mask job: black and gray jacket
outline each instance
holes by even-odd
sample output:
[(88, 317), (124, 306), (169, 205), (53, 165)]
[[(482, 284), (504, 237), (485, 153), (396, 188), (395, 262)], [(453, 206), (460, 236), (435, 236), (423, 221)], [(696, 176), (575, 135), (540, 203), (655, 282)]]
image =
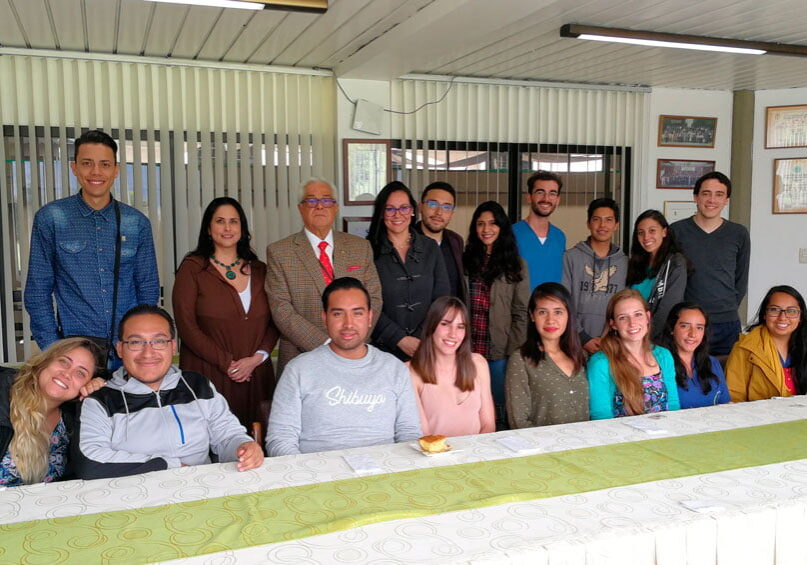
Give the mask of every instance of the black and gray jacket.
[(408, 360), (407, 356), (397, 347), (397, 343), (406, 336), (420, 337), (423, 322), (427, 311), (434, 300), (450, 293), (449, 280), (442, 253), (434, 240), (411, 229), (413, 239), (404, 264), (400, 260), (390, 241), (384, 241), (375, 262), (382, 288), (383, 309), (372, 333), (372, 343), (380, 349), (393, 354), (400, 359)]
[(663, 332), (668, 315), (674, 305), (684, 300), (687, 281), (687, 262), (682, 253), (673, 253), (660, 268), (656, 276), (651, 294), (648, 301), (652, 315), (652, 340), (657, 343)]
[(80, 428), (74, 451), (77, 476), (86, 479), (124, 476), (187, 465), (199, 465), (211, 462), (209, 455), (212, 450), (221, 462), (237, 461), (236, 450), (242, 443), (252, 441), (236, 417), (230, 412), (227, 402), (215, 389), (210, 381), (198, 373), (180, 370), (172, 365), (157, 391), (134, 378), (130, 378), (123, 368), (118, 369), (105, 387), (95, 392), (82, 403), (80, 414)]

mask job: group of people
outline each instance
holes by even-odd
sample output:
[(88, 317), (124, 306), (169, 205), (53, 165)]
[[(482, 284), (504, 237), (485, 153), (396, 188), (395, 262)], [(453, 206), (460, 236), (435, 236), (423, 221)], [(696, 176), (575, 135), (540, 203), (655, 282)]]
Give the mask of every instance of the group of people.
[[(318, 178), (302, 184), (298, 207), (304, 229), (268, 246), (264, 264), (253, 249), (246, 214), (237, 200), (216, 197), (204, 212), (196, 246), (179, 265), (172, 294), (175, 318), (157, 305), (159, 286), (149, 222), (140, 212), (113, 199), (110, 190), (117, 175), (117, 145), (107, 134), (94, 129), (76, 140), (73, 170), (81, 188), (79, 194), (45, 205), (35, 216), (25, 300), (34, 336), (43, 352), (31, 358), (16, 375), (2, 375), (0, 387), (0, 484), (12, 485), (69, 477), (111, 477), (218, 460), (238, 462), (239, 471), (261, 466), (265, 454), (275, 456), (415, 440), (429, 434), (455, 436), (807, 393), (807, 342), (804, 300), (795, 288), (777, 285), (766, 295), (753, 328), (740, 337), (739, 304), (747, 290), (750, 243), (747, 229), (720, 216), (731, 195), (731, 181), (720, 173), (708, 173), (694, 184), (697, 215), (669, 226), (662, 213), (649, 209), (635, 220), (629, 257), (611, 242), (620, 222), (620, 207), (610, 198), (597, 198), (587, 207), (588, 238), (567, 250), (565, 234), (549, 220), (562, 198), (562, 178), (539, 170), (527, 180), (528, 217), (512, 225), (500, 204), (488, 201), (476, 207), (465, 238), (448, 228), (458, 200), (452, 185), (437, 181), (424, 188), (418, 201), (406, 185), (392, 181), (378, 193), (367, 239), (334, 230), (338, 204), (333, 186)], [(257, 421), (266, 423), (265, 438), (251, 438), (244, 428)], [(278, 344), (277, 379), (269, 356)], [(179, 365), (173, 364), (179, 336)]]

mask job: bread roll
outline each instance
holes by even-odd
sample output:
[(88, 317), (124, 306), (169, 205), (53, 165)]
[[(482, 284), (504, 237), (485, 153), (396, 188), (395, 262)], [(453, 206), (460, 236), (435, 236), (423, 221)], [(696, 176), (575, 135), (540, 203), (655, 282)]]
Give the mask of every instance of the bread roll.
[(430, 435), (419, 438), (419, 443), (424, 452), (431, 453), (440, 453), (449, 450), (450, 448), (445, 442), (447, 437), (443, 435)]

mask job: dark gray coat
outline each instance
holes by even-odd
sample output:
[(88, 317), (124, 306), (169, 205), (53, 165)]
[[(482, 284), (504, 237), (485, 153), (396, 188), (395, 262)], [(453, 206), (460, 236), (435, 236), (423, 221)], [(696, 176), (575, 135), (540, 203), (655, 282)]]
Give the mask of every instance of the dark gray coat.
[(409, 360), (407, 356), (397, 347), (397, 343), (406, 336), (412, 336), (420, 338), (425, 315), (431, 304), (436, 298), (449, 294), (449, 281), (442, 254), (436, 242), (430, 238), (412, 230), (413, 240), (404, 263), (389, 241), (384, 241), (375, 260), (375, 264), (382, 287), (383, 307), (381, 314), (372, 332), (372, 343), (380, 349), (392, 353), (402, 360)]

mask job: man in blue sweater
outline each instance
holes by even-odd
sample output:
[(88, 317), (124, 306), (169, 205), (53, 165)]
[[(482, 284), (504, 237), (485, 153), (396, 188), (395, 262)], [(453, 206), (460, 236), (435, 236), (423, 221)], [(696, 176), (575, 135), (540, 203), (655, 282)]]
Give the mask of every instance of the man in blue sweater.
[(712, 355), (727, 355), (737, 340), (741, 329), (738, 313), (740, 303), (747, 292), (750, 256), (750, 238), (748, 230), (742, 225), (723, 219), (720, 214), (729, 201), (732, 189), (731, 180), (722, 173), (715, 171), (704, 175), (696, 181), (693, 192), (697, 210), (695, 216), (673, 223), (669, 228), (683, 252), (693, 265), (693, 271), (688, 277), (685, 299), (699, 304), (709, 314), (712, 331), (710, 346)]
[(267, 429), (266, 449), (269, 456), (275, 456), (325, 451), (416, 440), (421, 434), (419, 415), (411, 379), (407, 367), (392, 355), (366, 344), (372, 320), (369, 295), (359, 280), (351, 277), (342, 277), (333, 281), (323, 292), (323, 317), (330, 341), (293, 359), (286, 367), (276, 389)]
[(531, 211), (526, 219), (516, 223), (513, 228), (520, 255), (528, 265), (531, 290), (540, 284), (546, 282), (561, 282), (563, 271), (563, 256), (566, 249), (566, 238), (564, 232), (550, 223), (549, 218), (559, 204), (561, 198), (562, 180), (558, 175), (547, 171), (538, 171), (527, 179), (527, 194)]

